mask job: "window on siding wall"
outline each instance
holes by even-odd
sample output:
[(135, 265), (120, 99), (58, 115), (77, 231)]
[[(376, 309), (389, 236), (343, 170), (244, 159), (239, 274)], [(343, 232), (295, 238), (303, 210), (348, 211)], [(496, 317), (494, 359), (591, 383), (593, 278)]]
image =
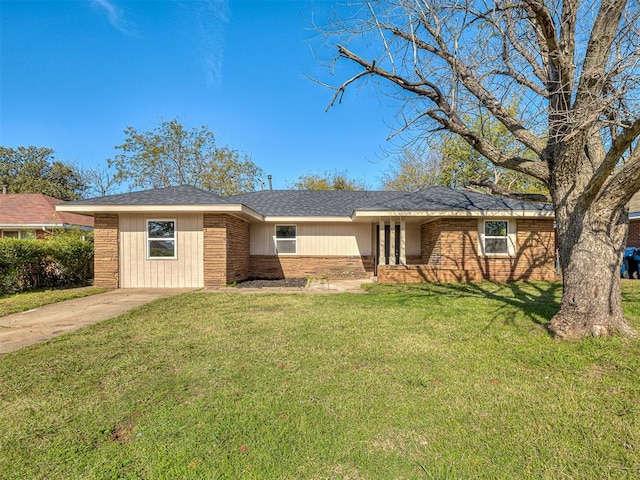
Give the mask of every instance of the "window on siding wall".
[(276, 254), (295, 254), (297, 251), (297, 227), (294, 225), (277, 225), (275, 228), (275, 234)]
[(33, 230), (4, 230), (2, 233), (2, 238), (26, 239), (36, 239), (36, 232)]
[(508, 221), (484, 221), (484, 254), (509, 254), (508, 241)]
[(148, 258), (176, 258), (176, 224), (175, 220), (147, 220), (147, 250)]

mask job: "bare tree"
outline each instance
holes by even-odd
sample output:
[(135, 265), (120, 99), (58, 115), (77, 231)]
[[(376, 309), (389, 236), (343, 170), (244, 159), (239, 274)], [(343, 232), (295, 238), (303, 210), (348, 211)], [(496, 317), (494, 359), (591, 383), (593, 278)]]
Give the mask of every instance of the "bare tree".
[[(524, 0), (513, 2), (498, 0), (386, 0), (352, 3), (327, 30), (337, 36), (338, 60), (355, 64), (360, 71), (337, 87), (332, 105), (341, 100), (350, 85), (369, 77), (401, 94), (405, 104), (400, 129), (425, 132), (443, 129), (458, 135), (495, 165), (533, 176), (548, 187), (555, 209), (559, 241), (559, 256), (563, 277), (563, 296), (560, 311), (552, 318), (549, 328), (560, 339), (619, 332), (636, 336), (625, 320), (621, 304), (619, 269), (628, 228), (626, 204), (640, 188), (640, 150), (637, 146), (640, 132), (640, 72), (638, 61), (640, 54), (639, 3), (622, 0), (581, 1), (577, 0)], [(478, 114), (487, 115), (503, 124), (517, 142), (534, 154), (531, 158), (505, 153), (466, 120)], [(522, 98), (518, 112), (508, 110), (513, 98)]]
[(101, 197), (113, 194), (117, 192), (119, 185), (119, 183), (114, 172), (110, 171), (108, 167), (101, 165), (99, 165), (92, 168), (87, 168), (82, 170), (81, 174), (87, 185), (87, 191), (85, 194), (86, 197)]

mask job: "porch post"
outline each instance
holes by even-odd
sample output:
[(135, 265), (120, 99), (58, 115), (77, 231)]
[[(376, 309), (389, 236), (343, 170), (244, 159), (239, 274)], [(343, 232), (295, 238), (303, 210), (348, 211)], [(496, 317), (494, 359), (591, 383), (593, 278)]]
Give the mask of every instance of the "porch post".
[(406, 265), (406, 221), (401, 218), (400, 223), (400, 258), (399, 263), (402, 265)]
[(385, 244), (385, 222), (383, 218), (379, 218), (379, 252), (378, 265), (386, 265)]
[(389, 240), (390, 246), (390, 251), (389, 262), (392, 266), (396, 264), (396, 259), (395, 248), (396, 244), (395, 225), (395, 220), (392, 218), (390, 218), (390, 236)]

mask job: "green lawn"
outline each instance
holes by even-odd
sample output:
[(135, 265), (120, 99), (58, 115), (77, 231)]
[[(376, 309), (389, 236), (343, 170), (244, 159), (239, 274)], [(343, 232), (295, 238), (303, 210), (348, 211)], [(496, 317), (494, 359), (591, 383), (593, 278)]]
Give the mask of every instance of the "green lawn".
[(30, 310), (48, 304), (87, 296), (108, 291), (109, 289), (93, 287), (83, 287), (79, 288), (59, 289), (44, 289), (26, 292), (10, 295), (0, 295), (0, 317), (14, 313)]
[[(373, 286), (367, 295), (188, 294), (155, 302), (124, 316), (0, 357), (0, 477), (4, 479), (108, 479), (121, 478), (170, 479), (510, 479), (575, 479), (638, 478), (640, 474), (640, 342), (623, 338), (593, 339), (565, 344), (550, 338), (543, 327), (557, 309), (561, 286), (555, 282), (531, 284), (385, 287)], [(640, 282), (624, 282), (625, 308), (634, 326), (640, 330)]]

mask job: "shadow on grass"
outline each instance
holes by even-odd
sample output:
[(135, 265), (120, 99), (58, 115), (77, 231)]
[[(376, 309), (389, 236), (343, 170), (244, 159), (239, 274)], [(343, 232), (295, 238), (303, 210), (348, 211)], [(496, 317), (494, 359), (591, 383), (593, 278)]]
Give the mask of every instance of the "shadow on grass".
[(384, 295), (389, 294), (393, 296), (393, 301), (401, 303), (413, 303), (423, 297), (434, 297), (450, 299), (453, 301), (474, 298), (488, 299), (496, 302), (498, 306), (496, 313), (492, 320), (500, 320), (511, 324), (516, 318), (525, 317), (535, 324), (547, 328), (548, 323), (560, 308), (560, 295), (562, 288), (561, 282), (515, 282), (497, 283), (485, 281), (480, 283), (436, 284), (438, 283), (402, 285), (376, 285), (369, 288), (371, 293)]

